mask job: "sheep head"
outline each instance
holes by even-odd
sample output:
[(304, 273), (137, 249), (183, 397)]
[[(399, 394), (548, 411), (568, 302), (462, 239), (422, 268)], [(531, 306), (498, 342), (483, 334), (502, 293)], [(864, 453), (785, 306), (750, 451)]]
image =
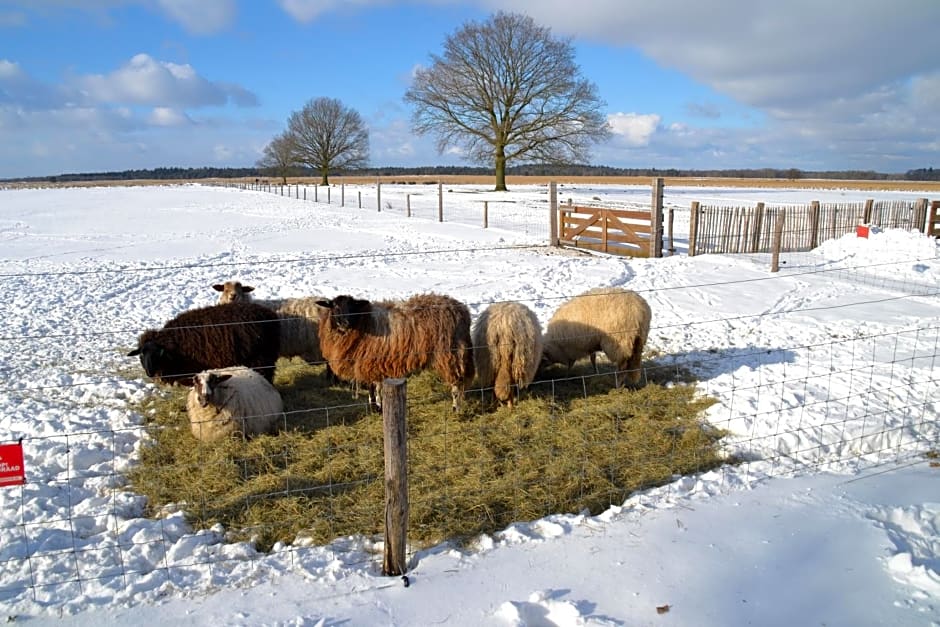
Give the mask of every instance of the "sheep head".
[(372, 308), (371, 302), (367, 300), (357, 299), (347, 295), (342, 295), (330, 300), (323, 300), (317, 301), (317, 305), (321, 307), (321, 322), (328, 321), (337, 332), (343, 333), (351, 330), (362, 329), (368, 321)]
[(238, 281), (227, 281), (223, 284), (215, 284), (211, 287), (217, 291), (221, 292), (219, 299), (218, 304), (224, 304), (234, 302), (251, 302), (252, 298), (249, 294), (255, 289), (251, 286), (245, 285)]
[(219, 374), (209, 371), (203, 371), (193, 377), (193, 387), (197, 401), (200, 407), (206, 407), (211, 404), (215, 405), (219, 405), (221, 400), (218, 393), (218, 387), (227, 380), (231, 378), (232, 374)]

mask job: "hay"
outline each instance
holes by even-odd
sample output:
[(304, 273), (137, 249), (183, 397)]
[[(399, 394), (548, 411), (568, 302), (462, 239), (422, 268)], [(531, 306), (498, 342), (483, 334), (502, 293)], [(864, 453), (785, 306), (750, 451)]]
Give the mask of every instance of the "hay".
[[(701, 412), (714, 401), (697, 397), (693, 387), (680, 382), (686, 375), (666, 368), (641, 390), (613, 389), (613, 373), (592, 374), (589, 366), (576, 367), (570, 374), (562, 368), (548, 371), (552, 379), (535, 382), (513, 409), (494, 409), (489, 391), (470, 392), (461, 415), (451, 411), (449, 390), (432, 372), (422, 373), (408, 379), (409, 543), (422, 547), (445, 540), (461, 541), (501, 529), (514, 522), (536, 519), (552, 513), (599, 511), (621, 502), (634, 491), (667, 482), (679, 475), (710, 469), (721, 463), (715, 444), (722, 434), (701, 424)], [(320, 544), (345, 535), (382, 533), (384, 502), (382, 416), (368, 411), (367, 397), (343, 385), (328, 386), (324, 368), (280, 360), (274, 383), (283, 395), (287, 416), (279, 434), (210, 444), (198, 443), (191, 435), (185, 410), (185, 389), (164, 388), (139, 409), (148, 419), (149, 444), (142, 448), (140, 463), (130, 474), (131, 489), (147, 496), (151, 516), (171, 504), (183, 509), (195, 528), (224, 524), (230, 540), (253, 540), (260, 550), (301, 537)]]

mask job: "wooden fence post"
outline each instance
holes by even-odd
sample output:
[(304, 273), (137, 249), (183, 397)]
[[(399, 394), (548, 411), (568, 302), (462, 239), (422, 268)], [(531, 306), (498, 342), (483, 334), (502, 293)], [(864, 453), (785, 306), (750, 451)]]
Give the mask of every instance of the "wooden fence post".
[(752, 233), (751, 246), (750, 252), (757, 253), (760, 249), (760, 243), (762, 232), (764, 210), (765, 206), (763, 202), (758, 202), (755, 208), (754, 221)]
[(673, 235), (674, 219), (674, 208), (670, 207), (668, 214), (668, 251), (671, 257), (675, 254), (674, 239)]
[(690, 224), (689, 230), (688, 251), (687, 255), (691, 257), (696, 255), (696, 248), (698, 229), (698, 223), (699, 209), (700, 205), (699, 201), (692, 201), (691, 205)]
[(341, 184), (341, 207), (345, 207), (345, 182), (344, 182), (342, 183)]
[(658, 258), (662, 257), (663, 220), (663, 186), (664, 179), (661, 177), (653, 179), (652, 186), (651, 221), (651, 236), (649, 256)]
[(315, 185), (314, 188), (314, 202), (318, 202), (318, 191), (319, 185)]
[(785, 209), (781, 208), (777, 214), (774, 228), (774, 232), (772, 252), (772, 257), (771, 272), (779, 272), (779, 260), (785, 216)]
[(331, 187), (327, 186), (327, 204), (331, 204)]
[(871, 220), (874, 199), (867, 199), (864, 204), (863, 217), (862, 224), (869, 224)]
[(410, 218), (411, 216), (411, 211), (410, 194), (406, 194), (406, 216)]
[(549, 183), (549, 204), (550, 238), (550, 246), (556, 247), (560, 246), (558, 231), (558, 216), (557, 193), (557, 184), (554, 180)]
[(377, 208), (378, 212), (381, 212), (381, 181), (377, 181)]
[(357, 193), (358, 195), (358, 208), (361, 209), (362, 207), (362, 193), (360, 189)]
[(927, 233), (927, 222), (926, 218), (928, 203), (928, 198), (920, 198), (915, 201), (913, 208), (912, 223), (911, 227), (916, 229), (923, 233)]
[(810, 250), (815, 249), (818, 245), (819, 239), (820, 201), (815, 200), (811, 202), (810, 211), (810, 226), (809, 224), (810, 233), (809, 246)]
[(442, 183), (439, 182), (438, 187), (438, 214), (439, 222), (443, 222), (443, 196)]
[(382, 403), (385, 469), (385, 520), (383, 574), (389, 576), (403, 576), (407, 569), (407, 532), (409, 508), (407, 470), (406, 405), (406, 379), (385, 379), (382, 384)]
[(488, 228), (488, 201), (483, 201), (483, 227), (484, 229)]

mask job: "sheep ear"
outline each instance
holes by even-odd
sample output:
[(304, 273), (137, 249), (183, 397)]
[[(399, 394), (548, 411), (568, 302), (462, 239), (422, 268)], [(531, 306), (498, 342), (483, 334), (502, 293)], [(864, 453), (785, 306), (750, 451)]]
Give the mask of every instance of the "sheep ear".
[(253, 286), (243, 285), (241, 289), (242, 293), (248, 293), (254, 291), (254, 287)]
[(215, 291), (219, 291), (220, 292), (224, 291), (224, 286), (221, 284), (213, 284), (212, 287)]
[(137, 348), (128, 353), (127, 356), (136, 356), (140, 355), (142, 349), (138, 348)]
[(233, 376), (230, 374), (224, 374), (220, 375), (216, 375), (214, 376), (214, 380), (215, 384), (219, 384), (224, 382), (230, 379)]
[(316, 300), (316, 305), (328, 309), (332, 309), (334, 306), (334, 301), (330, 300), (318, 300), (317, 302)]

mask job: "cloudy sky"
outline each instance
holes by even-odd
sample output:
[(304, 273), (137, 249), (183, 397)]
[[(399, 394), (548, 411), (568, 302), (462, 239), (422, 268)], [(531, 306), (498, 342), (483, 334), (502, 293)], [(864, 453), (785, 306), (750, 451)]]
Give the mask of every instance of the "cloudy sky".
[(444, 39), (469, 20), (484, 20), (496, 10), (526, 13), (560, 37), (571, 37), (582, 74), (597, 85), (615, 135), (593, 150), (591, 163), (623, 167), (856, 169), (895, 172), (940, 165), (940, 3), (935, 0), (845, 0), (837, 3), (812, 0), (579, 0), (409, 0), (0, 0), (0, 178), (168, 166), (253, 166), (267, 141), (284, 129), (288, 116), (313, 97), (334, 97), (361, 113), (370, 131), (370, 165), (397, 166), (467, 164), (458, 154), (437, 154), (432, 137), (415, 137), (410, 129), (410, 111), (402, 100), (413, 70), (441, 51)]

